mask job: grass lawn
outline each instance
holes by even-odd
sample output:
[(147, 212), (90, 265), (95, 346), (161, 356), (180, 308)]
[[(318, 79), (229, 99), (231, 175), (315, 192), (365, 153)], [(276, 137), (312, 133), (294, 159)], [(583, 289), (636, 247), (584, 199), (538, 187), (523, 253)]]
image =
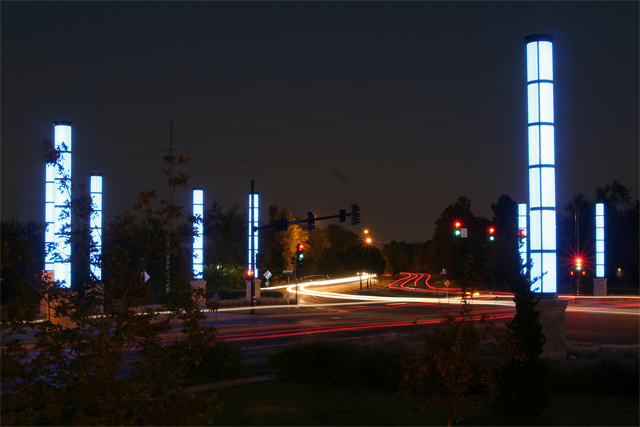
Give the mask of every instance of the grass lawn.
[[(242, 426), (274, 425), (289, 426), (306, 426), (359, 425), (376, 426), (391, 425), (400, 426), (424, 425), (431, 426), (446, 425), (446, 416), (443, 411), (435, 408), (419, 409), (420, 397), (395, 397), (391, 391), (313, 384), (286, 383), (274, 380), (209, 391), (201, 394), (217, 394), (223, 403), (222, 413), (215, 421), (215, 425)], [(619, 425), (640, 426), (640, 417), (638, 396), (552, 396), (552, 405), (537, 425), (550, 426), (590, 426)], [(480, 409), (466, 411), (459, 425), (483, 426), (507, 425), (494, 416), (491, 405)]]

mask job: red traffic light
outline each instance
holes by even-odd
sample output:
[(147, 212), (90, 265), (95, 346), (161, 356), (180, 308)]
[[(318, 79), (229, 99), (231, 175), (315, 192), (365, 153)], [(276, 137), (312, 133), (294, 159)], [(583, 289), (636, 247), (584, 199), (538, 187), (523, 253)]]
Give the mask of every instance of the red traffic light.
[(525, 238), (527, 234), (526, 229), (520, 229), (519, 231), (519, 235), (521, 238)]
[(456, 229), (457, 229), (461, 228), (461, 224), (462, 226), (461, 222), (457, 221), (456, 221), (454, 225)]
[(492, 235), (495, 233), (495, 229), (494, 227), (490, 227), (488, 230), (489, 234)]
[(246, 272), (247, 278), (252, 278), (254, 275), (254, 271), (252, 270), (247, 270)]
[(300, 242), (297, 246), (297, 252), (303, 252), (305, 248), (305, 245), (301, 243)]

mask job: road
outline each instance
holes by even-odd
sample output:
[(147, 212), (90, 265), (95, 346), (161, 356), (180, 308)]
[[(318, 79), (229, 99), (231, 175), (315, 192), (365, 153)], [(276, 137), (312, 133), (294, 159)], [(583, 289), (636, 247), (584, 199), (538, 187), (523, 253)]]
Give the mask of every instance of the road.
[[(317, 282), (301, 285), (298, 290), (298, 308), (256, 309), (256, 314), (250, 315), (246, 309), (233, 312), (222, 312), (218, 315), (226, 319), (218, 325), (220, 338), (235, 342), (244, 348), (249, 359), (258, 359), (285, 344), (314, 337), (332, 340), (361, 339), (374, 341), (400, 337), (407, 340), (418, 340), (439, 323), (443, 312), (457, 315), (460, 299), (453, 288), (448, 301), (442, 291), (429, 287), (425, 275), (417, 276), (413, 275), (397, 282), (391, 287), (378, 285), (360, 290), (360, 281), (350, 281), (343, 283), (327, 283)], [(568, 296), (569, 302), (566, 313), (566, 341), (614, 345), (638, 345), (640, 333), (639, 298), (591, 298), (583, 297), (578, 301)], [(511, 294), (480, 294), (471, 298), (475, 315), (489, 314), (499, 328), (513, 317), (515, 310)]]

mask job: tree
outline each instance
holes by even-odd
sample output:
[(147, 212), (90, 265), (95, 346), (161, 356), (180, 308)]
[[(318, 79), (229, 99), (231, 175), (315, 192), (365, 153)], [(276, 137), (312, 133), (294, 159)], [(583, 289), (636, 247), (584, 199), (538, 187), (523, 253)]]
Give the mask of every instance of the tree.
[(349, 248), (343, 252), (338, 257), (343, 263), (347, 272), (356, 273), (362, 273), (375, 274), (380, 276), (384, 273), (386, 266), (386, 260), (379, 248), (378, 248), (372, 244), (365, 244), (359, 243)]
[(515, 281), (519, 281), (521, 277), (521, 261), (519, 249), (518, 220), (518, 204), (507, 195), (503, 195), (498, 198), (497, 204), (492, 203), (491, 208), (494, 213), (492, 226), (496, 229), (497, 239), (488, 245), (489, 255), (488, 263), (487, 267), (490, 273), (490, 277), (495, 284), (502, 287), (510, 286)]
[[(295, 224), (289, 225), (287, 229), (283, 231), (277, 231), (273, 228), (267, 229), (263, 236), (263, 249), (265, 261), (265, 266), (272, 271), (274, 278), (274, 283), (276, 280), (285, 281), (283, 270), (294, 269), (294, 265), (293, 260), (296, 249), (298, 243), (307, 243), (309, 232), (299, 224)], [(274, 225), (277, 220), (283, 219), (289, 222), (297, 220), (288, 209), (284, 208), (280, 210), (274, 205), (269, 206), (269, 223)]]
[(542, 325), (539, 321), (540, 312), (534, 308), (541, 298), (534, 293), (525, 277), (521, 276), (520, 280), (513, 283), (511, 287), (516, 307), (516, 313), (512, 321), (506, 324), (508, 333), (502, 335), (500, 350), (504, 362), (498, 370), (497, 378), (500, 391), (494, 402), (494, 409), (497, 414), (511, 423), (529, 423), (537, 421), (550, 404), (546, 382), (548, 371), (547, 363), (541, 357), (546, 339)]
[(247, 248), (247, 223), (246, 216), (241, 213), (238, 204), (233, 205), (227, 212), (215, 200), (205, 213), (204, 224), (205, 246), (205, 271), (204, 278), (207, 282), (207, 286), (216, 289), (238, 288), (245, 286), (244, 277)]
[(30, 222), (25, 225), (14, 220), (2, 220), (1, 225), (2, 246), (1, 271), (2, 290), (0, 297), (4, 310), (9, 309), (11, 301), (24, 293), (33, 294), (34, 291), (24, 285), (37, 279), (41, 273), (41, 267), (44, 263), (44, 225)]
[[(184, 234), (185, 225), (192, 222), (173, 201), (160, 199), (155, 191), (140, 192), (139, 200), (132, 210), (119, 215), (110, 225), (103, 255), (99, 258), (91, 249), (92, 262), (101, 262), (104, 272), (102, 282), (92, 275), (76, 292), (62, 287), (59, 282), (25, 279), (21, 283), (32, 288), (38, 299), (25, 302), (24, 310), (2, 311), (3, 340), (0, 352), (2, 374), (3, 410), (2, 419), (5, 424), (32, 425), (146, 425), (193, 424), (208, 420), (217, 412), (216, 398), (201, 398), (185, 393), (182, 385), (188, 367), (203, 362), (203, 355), (216, 341), (216, 328), (204, 325), (205, 316), (194, 301), (204, 296), (202, 291), (189, 287), (190, 276), (189, 265), (178, 263), (171, 266), (172, 290), (169, 300), (159, 312), (148, 307), (149, 298), (159, 291), (140, 281), (140, 273), (157, 263), (177, 254), (194, 231)], [(166, 172), (171, 193), (188, 185), (188, 176), (174, 169), (187, 165), (188, 158), (167, 156)], [(35, 305), (41, 299), (55, 315), (37, 323), (35, 314), (26, 304)], [(177, 344), (163, 345), (164, 334), (179, 326), (184, 338)], [(132, 368), (122, 380), (123, 365), (135, 350), (138, 356), (129, 361)], [(27, 349), (24, 335), (30, 337), (34, 349)], [(83, 209), (87, 205), (73, 205), (72, 209)], [(128, 243), (121, 247), (118, 242)]]
[[(450, 278), (459, 281), (462, 288), (473, 287), (484, 279), (486, 259), (486, 228), (488, 220), (474, 215), (471, 210), (471, 200), (464, 196), (460, 196), (456, 202), (447, 207), (436, 221), (436, 228), (429, 247), (430, 270), (439, 271), (446, 268)], [(461, 222), (461, 228), (467, 228), (468, 238), (454, 238), (454, 226), (455, 222)]]
[(400, 394), (408, 395), (413, 392), (426, 393), (426, 400), (421, 404), (421, 408), (432, 407), (442, 408), (446, 413), (448, 426), (462, 418), (461, 409), (476, 408), (486, 405), (497, 393), (497, 386), (490, 361), (481, 354), (486, 349), (492, 349), (492, 344), (489, 339), (494, 325), (484, 314), (479, 322), (479, 327), (476, 327), (469, 302), (463, 298), (460, 308), (460, 319), (444, 313), (441, 322), (441, 327), (432, 333), (425, 335), (425, 349), (416, 355), (408, 354), (402, 361), (403, 374)]

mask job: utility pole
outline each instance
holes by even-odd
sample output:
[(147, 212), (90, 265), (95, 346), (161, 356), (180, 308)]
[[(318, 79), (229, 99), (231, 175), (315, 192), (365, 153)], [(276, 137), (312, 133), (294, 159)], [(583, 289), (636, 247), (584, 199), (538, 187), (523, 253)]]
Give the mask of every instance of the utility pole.
[[(171, 281), (170, 276), (170, 243), (168, 235), (167, 240), (166, 265), (166, 274), (167, 276), (166, 287), (167, 294), (170, 290)], [(172, 157), (173, 155), (173, 119), (170, 119), (169, 140), (169, 156)], [(172, 185), (173, 179), (173, 163), (170, 166), (170, 172), (169, 195), (169, 204), (173, 203), (172, 202), (173, 196), (173, 189)]]

